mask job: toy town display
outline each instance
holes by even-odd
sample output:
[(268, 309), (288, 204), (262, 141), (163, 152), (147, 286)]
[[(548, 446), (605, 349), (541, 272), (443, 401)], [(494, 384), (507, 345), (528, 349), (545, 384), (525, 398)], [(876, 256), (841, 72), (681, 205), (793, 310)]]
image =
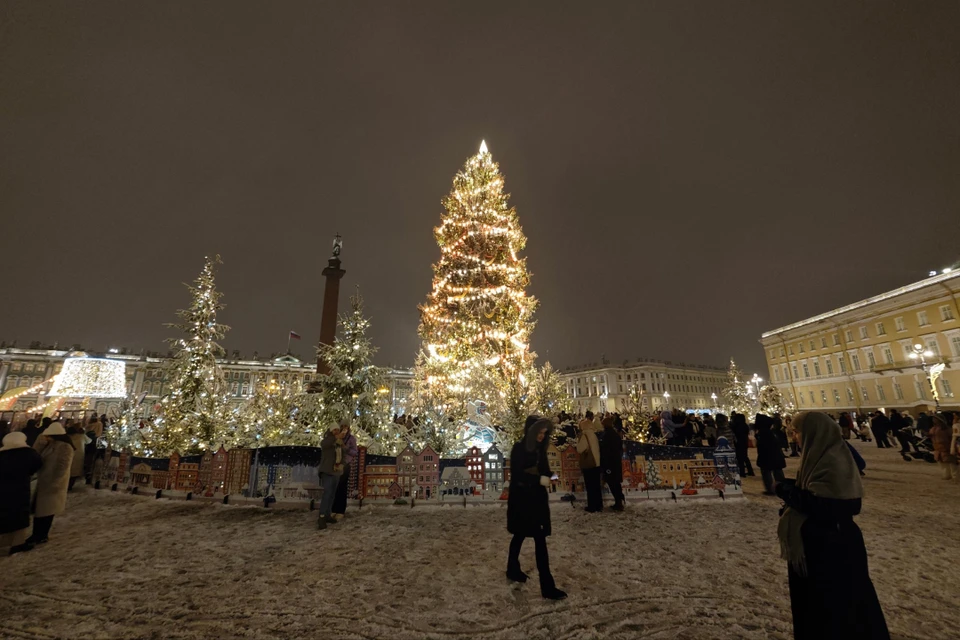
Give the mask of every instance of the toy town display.
[[(320, 498), (318, 471), (321, 449), (313, 447), (273, 447), (227, 450), (222, 447), (215, 452), (186, 456), (175, 453), (163, 459), (134, 457), (127, 452), (107, 452), (98, 466), (100, 481), (144, 492), (165, 491), (211, 497), (230, 495), (307, 502)], [(354, 499), (393, 501), (397, 499), (442, 500), (452, 495), (489, 500), (501, 500), (509, 486), (509, 461), (496, 445), (471, 447), (462, 458), (442, 458), (430, 447), (416, 448), (410, 445), (396, 456), (369, 455), (361, 446), (348, 483), (348, 495)], [(724, 437), (719, 439), (716, 448), (677, 447), (625, 441), (622, 460), (623, 486), (631, 499), (660, 499), (686, 496), (715, 497), (739, 495), (741, 491), (735, 452)], [(555, 477), (549, 491), (558, 500), (564, 494), (584, 491), (576, 447), (549, 445), (548, 460)]]

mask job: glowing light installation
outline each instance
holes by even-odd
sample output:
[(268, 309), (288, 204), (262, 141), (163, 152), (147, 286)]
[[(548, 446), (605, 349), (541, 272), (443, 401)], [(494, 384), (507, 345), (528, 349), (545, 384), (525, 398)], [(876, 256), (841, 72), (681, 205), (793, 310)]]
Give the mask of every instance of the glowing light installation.
[(443, 201), (445, 211), (434, 233), (441, 252), (440, 261), (435, 264), (432, 290), (421, 310), (420, 336), (424, 345), (415, 372), (417, 401), (431, 409), (444, 408), (442, 420), (459, 423), (465, 416), (465, 402), (479, 398), (487, 402), (495, 423), (506, 426), (504, 415), (526, 395), (536, 355), (529, 350), (529, 338), (534, 326), (533, 315), (538, 302), (524, 292), (529, 280), (525, 259), (518, 256), (526, 244), (515, 209), (509, 206), (503, 178), (484, 141), (477, 154), (471, 157), (454, 177), (452, 190)]
[(62, 371), (55, 377), (54, 384), (46, 396), (51, 397), (96, 398), (120, 398), (126, 396), (126, 386), (125, 365), (123, 361), (99, 358), (81, 357), (65, 359)]

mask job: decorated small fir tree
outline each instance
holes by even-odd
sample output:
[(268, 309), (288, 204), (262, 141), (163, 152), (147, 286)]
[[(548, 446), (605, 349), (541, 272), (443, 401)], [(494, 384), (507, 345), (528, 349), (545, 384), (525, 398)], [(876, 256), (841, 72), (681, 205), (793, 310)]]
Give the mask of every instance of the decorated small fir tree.
[(533, 410), (540, 415), (551, 417), (556, 416), (561, 412), (571, 410), (571, 403), (563, 379), (548, 361), (544, 366), (536, 371), (531, 390)]
[(432, 290), (421, 308), (420, 336), (424, 347), (415, 367), (417, 405), (424, 411), (440, 414), (458, 425), (462, 419), (462, 408), (468, 400), (485, 400), (495, 423), (502, 427), (502, 439), (511, 442), (522, 433), (522, 408), (528, 400), (536, 355), (529, 350), (536, 300), (524, 292), (530, 281), (525, 259), (519, 256), (526, 243), (515, 209), (509, 206), (503, 178), (484, 143), (455, 176), (451, 192), (443, 201), (445, 212), (434, 234), (441, 251), (440, 260), (435, 264)]
[(752, 412), (754, 406), (754, 402), (749, 389), (747, 380), (731, 357), (726, 384), (721, 393), (721, 398), (723, 403), (728, 411), (741, 413), (749, 416)]
[(175, 351), (175, 356), (167, 365), (171, 391), (161, 399), (159, 413), (150, 427), (141, 432), (143, 437), (135, 444), (137, 453), (152, 456), (167, 456), (175, 451), (181, 454), (190, 454), (208, 450), (216, 450), (221, 444), (232, 441), (229, 425), (232, 421), (227, 409), (227, 388), (217, 358), (223, 355), (223, 350), (217, 341), (224, 337), (230, 327), (217, 323), (217, 313), (225, 307), (220, 301), (222, 296), (215, 288), (215, 266), (221, 263), (219, 256), (205, 259), (204, 268), (193, 285), (186, 285), (192, 298), (190, 306), (177, 312), (181, 322), (166, 325), (184, 332), (184, 337), (169, 340)]
[(780, 414), (785, 414), (787, 410), (782, 393), (775, 385), (769, 384), (762, 387), (758, 396), (759, 412), (769, 415)]
[[(318, 378), (319, 399), (328, 423), (345, 419), (349, 420), (360, 442), (368, 444), (376, 440), (378, 432), (385, 427), (389, 430), (389, 404), (382, 370), (372, 364), (372, 359), (377, 350), (366, 335), (370, 323), (363, 313), (363, 300), (359, 292), (351, 298), (351, 313), (347, 316), (340, 316), (340, 326), (341, 332), (332, 345), (321, 345), (317, 352), (329, 368), (329, 373)], [(320, 434), (324, 425), (318, 425)]]

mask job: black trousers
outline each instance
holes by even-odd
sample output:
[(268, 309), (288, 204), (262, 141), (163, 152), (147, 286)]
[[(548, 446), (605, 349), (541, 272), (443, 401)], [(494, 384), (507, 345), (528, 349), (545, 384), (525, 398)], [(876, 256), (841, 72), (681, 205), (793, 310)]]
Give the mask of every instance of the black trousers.
[(748, 456), (748, 448), (737, 448), (736, 451), (737, 462), (740, 476), (743, 477), (755, 475), (751, 462)]
[(601, 478), (602, 473), (600, 467), (595, 467), (591, 469), (586, 469), (582, 471), (587, 497), (587, 511), (602, 511), (603, 505), (602, 497)]
[(349, 464), (344, 466), (344, 472), (340, 477), (337, 487), (332, 509), (332, 513), (339, 514), (345, 514), (347, 503), (347, 498), (349, 479), (352, 464)]
[(35, 542), (42, 540), (48, 537), (54, 518), (54, 516), (47, 516), (43, 517), (34, 517), (33, 530), (30, 540)]
[(761, 469), (761, 474), (766, 493), (773, 494), (774, 492), (776, 483), (784, 481), (784, 474), (782, 469), (777, 469), (771, 470), (765, 469)]
[(622, 490), (622, 480), (611, 479), (611, 475), (605, 474), (604, 478), (611, 493), (615, 500), (615, 505), (622, 505), (625, 501), (625, 497)]
[[(550, 571), (548, 553), (545, 536), (541, 534), (533, 537), (535, 544), (536, 562), (540, 581), (541, 591), (545, 593), (554, 589), (555, 585), (554, 579)], [(507, 572), (515, 575), (522, 572), (519, 561), (519, 556), (525, 537), (518, 534), (513, 536), (509, 548)]]

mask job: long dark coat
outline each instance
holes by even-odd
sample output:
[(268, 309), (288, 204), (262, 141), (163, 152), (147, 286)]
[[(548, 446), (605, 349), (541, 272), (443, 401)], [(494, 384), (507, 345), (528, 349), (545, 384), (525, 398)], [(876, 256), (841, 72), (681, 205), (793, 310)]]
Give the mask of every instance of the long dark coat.
[(860, 512), (861, 501), (818, 498), (803, 490), (787, 502), (808, 516), (801, 529), (808, 575), (803, 576), (789, 566), (788, 573), (795, 640), (831, 640), (835, 639), (886, 640), (890, 637), (876, 592), (869, 575), (866, 549), (861, 531), (852, 518)]
[(755, 434), (758, 454), (757, 455), (757, 466), (764, 470), (769, 470), (784, 469), (786, 464), (782, 449), (776, 435), (768, 425), (763, 427), (758, 427)]
[(511, 474), (507, 510), (507, 529), (511, 534), (531, 537), (552, 535), (547, 489), (540, 483), (540, 476), (552, 476), (546, 453), (548, 437), (531, 452), (527, 450), (524, 439), (515, 444), (511, 451), (510, 462)]
[(602, 441), (600, 443), (600, 465), (603, 470), (603, 477), (609, 481), (618, 482), (622, 482), (622, 458), (623, 452), (622, 439), (616, 429), (612, 428), (604, 428)]
[(32, 448), (24, 447), (0, 451), (0, 534), (13, 532), (30, 527), (30, 477), (40, 469), (42, 462), (40, 454)]

